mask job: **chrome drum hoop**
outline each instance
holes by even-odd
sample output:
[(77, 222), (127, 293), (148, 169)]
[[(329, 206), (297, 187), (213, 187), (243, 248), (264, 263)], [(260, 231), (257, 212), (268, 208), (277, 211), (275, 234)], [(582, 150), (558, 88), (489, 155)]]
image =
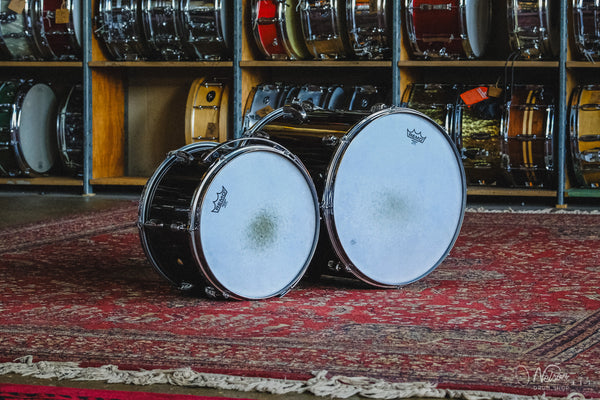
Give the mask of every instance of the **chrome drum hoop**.
[(111, 59), (119, 61), (126, 61), (143, 60), (148, 57), (148, 50), (145, 43), (143, 28), (141, 17), (140, 0), (98, 0), (98, 8), (95, 20), (95, 32), (97, 36), (103, 44)]

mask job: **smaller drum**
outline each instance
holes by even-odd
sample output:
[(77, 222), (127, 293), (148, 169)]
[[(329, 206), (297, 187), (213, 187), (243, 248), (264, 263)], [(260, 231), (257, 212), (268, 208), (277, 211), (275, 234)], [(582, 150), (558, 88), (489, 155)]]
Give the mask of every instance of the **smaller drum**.
[(53, 90), (47, 84), (19, 81), (5, 81), (0, 84), (0, 174), (7, 176), (15, 176), (19, 175), (32, 176), (47, 174), (55, 164), (56, 156), (56, 137), (55, 133), (57, 100)]
[[(468, 183), (474, 185), (489, 185), (493, 184), (506, 185), (508, 177), (506, 173), (507, 169), (506, 161), (503, 156), (502, 139), (502, 125), (504, 121), (503, 109), (504, 105), (503, 99), (490, 97), (469, 107), (464, 102), (461, 98), (457, 96), (457, 101), (454, 128), (456, 134), (457, 146), (461, 154)], [(488, 89), (492, 85), (465, 86), (464, 91), (480, 87)]]
[(178, 5), (176, 0), (140, 0), (142, 21), (146, 43), (151, 53), (153, 58), (170, 61), (171, 60), (184, 60), (188, 57), (184, 51), (184, 45), (181, 39), (180, 27), (176, 9)]
[(351, 86), (337, 85), (333, 85), (328, 87), (328, 91), (325, 108), (329, 110), (349, 110), (349, 102), (353, 95), (355, 90)]
[(16, 1), (16, 5), (10, 0), (0, 0), (0, 47), (9, 55), (12, 60), (25, 61), (33, 61), (41, 59), (42, 55), (39, 52), (34, 42), (33, 28), (29, 19), (31, 3), (26, 1), (20, 3)]
[(308, 103), (285, 106), (267, 115), (246, 134), (252, 137), (266, 137), (279, 143), (297, 155), (309, 171), (321, 200), (321, 209), (329, 240), (320, 244), (315, 258), (326, 261), (311, 266), (319, 271), (310, 275), (340, 275), (353, 277), (376, 287), (394, 288), (416, 281), (434, 270), (448, 254), (458, 236), (466, 202), (466, 188), (464, 172), (459, 155), (454, 144), (440, 127), (423, 114), (404, 108), (389, 108), (372, 113), (365, 111), (337, 111), (313, 109)]
[(288, 55), (286, 50), (281, 32), (280, 26), (283, 22), (279, 7), (280, 2), (273, 0), (253, 0), (251, 5), (252, 9), (252, 30), (255, 41), (261, 53), (266, 57), (272, 59), (287, 59)]
[(450, 84), (420, 83), (410, 83), (406, 88), (403, 94), (402, 102), (402, 106), (414, 109), (426, 115), (439, 125), (444, 128), (453, 141), (457, 140), (454, 133), (454, 123), (455, 105), (458, 93), (458, 89), (457, 85)]
[(98, 9), (96, 13), (95, 24), (95, 32), (98, 38), (105, 48), (111, 59), (119, 61), (145, 60), (148, 56), (148, 51), (145, 44), (144, 34), (139, 0), (98, 0)]
[(345, 9), (343, 0), (300, 0), (299, 6), (303, 34), (308, 50), (314, 59), (337, 59), (347, 57), (351, 52), (347, 31)]
[(560, 1), (556, 0), (508, 0), (508, 22), (509, 40), (512, 50), (518, 52), (522, 58), (529, 59), (535, 59), (552, 58), (558, 55), (560, 44), (560, 25), (559, 21), (560, 15)]
[(190, 58), (202, 60), (221, 60), (229, 57), (232, 46), (232, 18), (229, 11), (234, 8), (230, 0), (179, 0), (179, 8), (178, 17), (180, 21), (181, 37), (183, 41)]
[(419, 58), (432, 58), (451, 59), (478, 58), (483, 55), (488, 44), (491, 28), (491, 0), (404, 0), (405, 19), (407, 32), (413, 55)]
[(580, 56), (585, 59), (595, 61), (600, 59), (600, 0), (572, 0), (573, 5), (572, 9), (573, 15), (573, 31), (575, 44)]
[(65, 169), (72, 174), (77, 175), (82, 175), (83, 171), (84, 154), (83, 150), (84, 146), (83, 97), (83, 89), (81, 85), (76, 85), (71, 87), (58, 109), (57, 122), (57, 140), (60, 158)]
[(510, 104), (506, 111), (505, 120), (508, 121), (503, 127), (504, 144), (503, 155), (506, 161), (505, 166), (508, 170), (511, 186), (522, 187), (548, 187), (552, 185), (554, 168), (553, 139), (554, 109), (554, 96), (544, 86), (534, 85), (514, 85), (511, 90), (512, 94)]
[(391, 44), (391, 10), (392, 2), (384, 0), (377, 1), (367, 0), (347, 0), (346, 5), (348, 34), (351, 46), (354, 53), (357, 57), (374, 60), (378, 60), (390, 57), (391, 53), (390, 42)]
[(34, 0), (31, 12), (31, 19), (34, 31), (34, 38), (37, 46), (44, 59), (73, 60), (81, 59), (82, 27), (81, 0)]
[(138, 224), (141, 241), (148, 259), (158, 272), (180, 290), (202, 290), (211, 297), (245, 300), (255, 300), (284, 295), (302, 278), (315, 251), (319, 233), (319, 207), (314, 186), (307, 172), (298, 159), (282, 147), (270, 141), (257, 139), (244, 139), (220, 144), (204, 142), (191, 144), (171, 153), (150, 178), (143, 191), (140, 203)]
[(226, 81), (221, 79), (215, 78), (211, 79), (205, 78), (198, 78), (193, 81), (188, 95), (186, 108), (185, 125), (186, 144), (202, 141), (218, 141), (223, 142), (227, 140), (228, 122), (229, 92), (229, 88)]
[(600, 187), (600, 85), (580, 85), (575, 88), (571, 94), (570, 109), (570, 155), (572, 167), (576, 182), (580, 186), (597, 188)]
[(372, 85), (357, 85), (359, 86), (354, 86), (352, 94), (350, 98), (348, 106), (348, 110), (370, 110), (374, 105), (384, 103), (385, 101), (385, 96), (380, 88), (376, 86)]

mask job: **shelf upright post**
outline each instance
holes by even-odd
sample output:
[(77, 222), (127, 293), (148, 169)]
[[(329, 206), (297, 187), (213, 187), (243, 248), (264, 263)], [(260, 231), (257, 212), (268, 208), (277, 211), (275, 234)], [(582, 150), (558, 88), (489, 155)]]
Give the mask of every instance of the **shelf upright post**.
[(83, 34), (82, 59), (83, 77), (82, 75), (83, 97), (83, 195), (93, 195), (90, 183), (92, 176), (92, 83), (91, 71), (89, 66), (92, 56), (92, 11), (91, 0), (84, 0), (82, 3), (82, 30)]
[(568, 37), (567, 14), (567, 1), (561, 1), (560, 10), (560, 44), (559, 67), (558, 114), (558, 126), (557, 139), (558, 143), (557, 172), (557, 207), (564, 207), (564, 196), (566, 180), (565, 172), (566, 148), (566, 125), (567, 101), (566, 88), (567, 82), (566, 69)]
[(232, 106), (233, 110), (233, 138), (239, 138), (242, 133), (242, 77), (240, 63), (242, 56), (242, 31), (243, 27), (242, 6), (242, 0), (234, 0), (233, 21), (233, 52), (232, 56), (233, 66), (233, 80), (232, 84), (233, 98), (233, 102)]
[(399, 0), (392, 0), (393, 7), (392, 40), (392, 104), (399, 107), (401, 99), (400, 88), (400, 72), (399, 67), (401, 40), (401, 6)]

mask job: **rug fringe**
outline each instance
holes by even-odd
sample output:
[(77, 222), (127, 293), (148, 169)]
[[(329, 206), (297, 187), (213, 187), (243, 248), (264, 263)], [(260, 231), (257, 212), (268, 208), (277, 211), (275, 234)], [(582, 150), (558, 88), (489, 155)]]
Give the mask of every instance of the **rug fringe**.
[[(465, 390), (439, 389), (434, 384), (423, 382), (401, 383), (391, 383), (383, 380), (364, 377), (328, 376), (328, 371), (313, 371), (314, 377), (306, 381), (268, 378), (235, 376), (231, 375), (195, 372), (191, 368), (144, 370), (136, 371), (120, 370), (117, 366), (109, 365), (98, 367), (79, 367), (79, 363), (45, 361), (33, 362), (33, 356), (25, 356), (10, 362), (0, 364), (0, 375), (15, 374), (37, 378), (82, 381), (102, 381), (108, 383), (114, 383), (138, 385), (167, 384), (185, 387), (197, 387), (248, 392), (264, 392), (273, 394), (308, 393), (321, 397), (348, 398), (355, 395), (375, 399), (442, 398), (472, 400), (541, 400), (560, 399), (557, 397), (517, 395), (505, 393)], [(572, 393), (565, 399), (572, 400), (582, 400), (586, 398), (581, 393)]]
[(500, 208), (491, 208), (481, 206), (477, 207), (468, 207), (464, 210), (467, 212), (486, 213), (506, 213), (529, 214), (571, 214), (594, 215), (600, 215), (600, 210), (564, 209), (553, 208), (525, 209), (513, 209), (512, 207)]

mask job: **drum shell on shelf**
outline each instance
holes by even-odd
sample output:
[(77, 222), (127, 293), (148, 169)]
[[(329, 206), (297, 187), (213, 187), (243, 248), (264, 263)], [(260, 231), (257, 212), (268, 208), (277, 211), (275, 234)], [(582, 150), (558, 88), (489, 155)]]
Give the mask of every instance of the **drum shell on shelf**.
[(31, 2), (24, 2), (24, 8), (21, 13), (17, 13), (9, 8), (11, 0), (0, 0), (0, 12), (5, 16), (3, 21), (0, 25), (0, 48), (7, 53), (9, 59), (20, 61), (35, 61), (41, 59), (42, 56), (36, 46), (34, 40), (34, 35), (31, 17)]
[(350, 44), (355, 56), (373, 60), (385, 59), (390, 57), (391, 51), (390, 45), (391, 41), (392, 13), (392, 2), (385, 0), (346, 0), (346, 17)]
[(185, 143), (189, 144), (200, 141), (214, 141), (223, 142), (227, 140), (228, 133), (229, 95), (229, 85), (226, 79), (215, 78), (198, 78), (193, 81), (188, 94), (185, 117)]
[(182, 40), (182, 29), (178, 15), (178, 4), (177, 0), (141, 0), (141, 12), (142, 24), (145, 37), (145, 43), (147, 44), (151, 58), (169, 61), (172, 60), (183, 60), (187, 59), (187, 55), (184, 50), (184, 44)]
[(58, 109), (57, 120), (57, 141), (60, 159), (65, 170), (74, 175), (82, 175), (83, 171), (84, 156), (83, 151), (84, 146), (83, 139), (84, 135), (83, 106), (83, 89), (82, 85), (74, 85), (69, 90), (67, 94), (62, 101)]
[(600, 0), (572, 0), (573, 36), (574, 42), (580, 58), (597, 61), (596, 60), (600, 59)]
[(208, 60), (220, 60), (230, 58), (232, 46), (232, 17), (229, 13), (233, 6), (230, 0), (178, 0), (178, 6), (177, 11), (183, 44), (186, 52), (191, 59)]
[(418, 83), (410, 83), (406, 88), (403, 94), (402, 101), (402, 105), (409, 108), (414, 109), (426, 115), (439, 125), (444, 128), (451, 139), (455, 142), (456, 138), (454, 126), (455, 109), (458, 93), (458, 85), (454, 84)]
[(101, 44), (107, 52), (110, 59), (118, 61), (125, 61), (144, 60), (148, 58), (149, 54), (144, 34), (141, 12), (141, 0), (98, 0), (95, 18), (95, 32)]
[[(34, 38), (37, 48), (44, 59), (73, 60), (81, 59), (82, 23), (82, 7), (81, 0), (34, 0), (30, 11), (34, 34)], [(57, 23), (56, 12), (61, 9), (67, 11), (68, 15), (68, 22)]]
[(568, 153), (571, 163), (571, 167), (577, 185), (585, 187), (600, 187), (600, 128), (600, 85), (579, 85), (572, 91), (570, 103), (569, 116), (570, 122), (568, 140)]
[(334, 59), (345, 58), (352, 53), (349, 42), (347, 30), (345, 9), (343, 0), (326, 0), (322, 1), (308, 0), (300, 0), (299, 7), (300, 12), (302, 29), (307, 49), (314, 59)]
[(280, 26), (282, 22), (279, 7), (280, 3), (274, 0), (253, 0), (251, 5), (252, 9), (252, 30), (255, 41), (261, 53), (266, 57), (272, 59), (287, 59), (288, 55), (284, 44), (284, 40), (281, 34)]
[(529, 59), (545, 59), (554, 58), (558, 55), (560, 36), (558, 32), (559, 27), (560, 5), (560, 1), (556, 0), (509, 0), (508, 5), (508, 21), (509, 43), (512, 50), (518, 52), (522, 58)]

